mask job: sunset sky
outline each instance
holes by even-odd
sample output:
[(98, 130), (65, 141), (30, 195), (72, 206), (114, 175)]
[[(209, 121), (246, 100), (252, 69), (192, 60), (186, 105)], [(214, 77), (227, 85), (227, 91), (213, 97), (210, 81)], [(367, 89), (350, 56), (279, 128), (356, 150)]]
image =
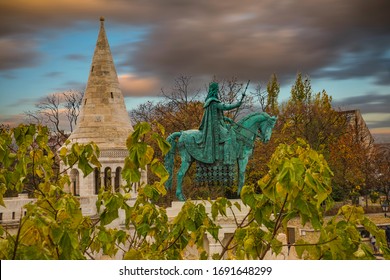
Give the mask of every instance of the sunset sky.
[(34, 105), (49, 94), (72, 89), (84, 91), (100, 25), (99, 16), (105, 16), (105, 27), (128, 110), (147, 100), (158, 100), (161, 88), (169, 88), (179, 75), (191, 76), (195, 84), (204, 85), (215, 76), (221, 79), (235, 77), (243, 81), (262, 82), (266, 84), (272, 73), (276, 74), (281, 85), (280, 102), (288, 99), (291, 87), (298, 72), (309, 75), (314, 93), (325, 89), (333, 98), (335, 108), (360, 109), (372, 133), (382, 141), (390, 136), (390, 0), (356, 0), (350, 1), (328, 0), (277, 0), (199, 0), (195, 1), (175, 0), (55, 0), (0, 0), (0, 123), (16, 124), (24, 120), (23, 112), (34, 109)]

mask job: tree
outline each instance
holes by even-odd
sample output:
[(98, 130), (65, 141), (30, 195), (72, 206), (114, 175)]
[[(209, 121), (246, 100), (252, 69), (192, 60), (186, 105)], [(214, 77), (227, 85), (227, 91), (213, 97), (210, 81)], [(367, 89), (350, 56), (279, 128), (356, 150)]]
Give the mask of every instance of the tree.
[(291, 92), (291, 96), (286, 105), (282, 108), (280, 121), (284, 124), (282, 130), (286, 137), (293, 140), (300, 137), (308, 141), (313, 148), (317, 150), (325, 149), (326, 153), (330, 143), (332, 143), (340, 136), (347, 133), (347, 122), (343, 115), (342, 115), (331, 107), (332, 97), (328, 95), (325, 90), (314, 95), (312, 93), (310, 80), (307, 76), (303, 82), (302, 77), (299, 73), (295, 82), (292, 87)]
[[(128, 184), (123, 187), (124, 193), (113, 193), (102, 187), (98, 196), (97, 206), (100, 214), (96, 220), (82, 215), (78, 199), (71, 194), (63, 191), (65, 185), (70, 183), (68, 175), (56, 173), (52, 168), (54, 155), (48, 146), (48, 131), (46, 127), (31, 125), (27, 126), (23, 125), (9, 131), (1, 130), (0, 152), (1, 164), (0, 183), (0, 202), (4, 207), (3, 194), (6, 189), (21, 191), (26, 183), (25, 177), (30, 174), (35, 178), (33, 186), (36, 202), (26, 205), (26, 214), (21, 218), (17, 233), (13, 234), (0, 224), (0, 259), (77, 259), (92, 258), (97, 252), (113, 256), (120, 250), (124, 252), (124, 258), (161, 259), (178, 259), (190, 240), (201, 246), (205, 232), (209, 232), (214, 236), (217, 228), (206, 214), (204, 207), (188, 203), (181, 214), (180, 222), (169, 222), (165, 211), (153, 202), (166, 192), (163, 184), (167, 177), (163, 164), (153, 157), (154, 151), (149, 145), (142, 141), (145, 135), (151, 133), (150, 139), (154, 139), (162, 151), (166, 152), (169, 146), (161, 136), (152, 132), (148, 124), (143, 123), (135, 127), (135, 131), (128, 140), (129, 156), (126, 160), (123, 175)], [(85, 175), (91, 173), (94, 167), (101, 167), (98, 161), (99, 151), (94, 144), (80, 145), (76, 143), (69, 147), (65, 146), (60, 150), (59, 155), (64, 164), (70, 168), (76, 163)], [(140, 168), (146, 169), (146, 164), (162, 180), (141, 186), (135, 203), (132, 207), (127, 203), (132, 183), (140, 181)], [(126, 231), (108, 226), (118, 215), (120, 208), (126, 212)], [(14, 141), (18, 150), (9, 149)], [(135, 231), (129, 231), (132, 226)]]
[[(20, 220), (17, 233), (13, 234), (4, 227), (0, 226), (0, 259), (84, 259), (90, 245), (89, 234), (93, 223), (90, 217), (84, 217), (81, 212), (79, 200), (72, 195), (63, 191), (65, 185), (70, 183), (69, 177), (59, 173), (53, 167), (57, 157), (48, 145), (49, 131), (47, 127), (31, 125), (21, 125), (15, 128), (1, 131), (0, 146), (0, 204), (4, 207), (3, 194), (8, 190), (20, 192), (28, 189), (36, 199), (37, 202), (25, 205), (26, 214)], [(80, 145), (75, 143), (71, 150), (63, 149), (58, 156), (69, 166), (77, 165), (86, 175), (93, 170), (93, 166), (100, 166), (98, 160), (99, 152), (96, 146), (92, 144), (86, 145)]]
[[(272, 75), (265, 90), (261, 83), (257, 83), (255, 91), (250, 93), (246, 101), (247, 107), (239, 112), (233, 112), (228, 116), (237, 120), (247, 111), (261, 109), (278, 116), (278, 121), (273, 131), (273, 135), (270, 142), (265, 145), (259, 142), (255, 144), (253, 156), (249, 161), (247, 168), (247, 181), (254, 183), (267, 173), (268, 168), (265, 164), (270, 158), (278, 145), (282, 143), (294, 143), (297, 138), (303, 138), (310, 144), (312, 148), (323, 153), (334, 173), (334, 190), (332, 194), (336, 200), (347, 200), (349, 192), (357, 186), (361, 186), (361, 194), (369, 194), (370, 190), (374, 189), (375, 175), (373, 168), (373, 161), (371, 143), (366, 148), (365, 144), (369, 138), (363, 133), (365, 129), (359, 122), (351, 126), (351, 118), (345, 113), (332, 107), (332, 98), (325, 90), (313, 94), (310, 78), (298, 73), (295, 82), (291, 88), (291, 95), (289, 101), (279, 107), (278, 98), (280, 88), (276, 74)], [(189, 93), (191, 79), (183, 77), (176, 81), (171, 93), (164, 90), (166, 100), (156, 105), (146, 104), (138, 114), (143, 121), (164, 123), (168, 134), (177, 131), (198, 128), (202, 115), (202, 93), (197, 89), (193, 95)], [(221, 85), (220, 98), (227, 103), (236, 101), (244, 89), (244, 85), (235, 78), (218, 81)], [(191, 189), (193, 184), (189, 179), (185, 189)], [(195, 96), (196, 92), (197, 99), (190, 99), (189, 96)]]
[(377, 165), (374, 147), (373, 146), (373, 139), (360, 114), (357, 110), (339, 112), (340, 116), (345, 120), (345, 133), (334, 139), (329, 146), (329, 150), (328, 161), (335, 173), (334, 181), (335, 185), (335, 193), (337, 190), (339, 200), (347, 198), (349, 193), (355, 190), (359, 186), (358, 196), (365, 195), (367, 203), (370, 192), (376, 190), (376, 186), (375, 182), (376, 174), (375, 170)]
[(374, 161), (374, 166), (375, 166), (373, 182), (375, 186), (374, 190), (379, 192), (385, 195), (385, 200), (390, 203), (390, 147), (385, 144), (378, 144), (375, 148), (374, 157), (373, 155)]
[[(276, 237), (278, 232), (282, 231), (286, 232), (286, 228), (290, 220), (299, 217), (302, 226), (309, 222), (313, 228), (319, 232), (319, 236), (316, 242), (309, 242), (302, 239), (296, 241), (294, 246), (299, 257), (311, 259), (345, 259), (374, 258), (369, 247), (363, 243), (356, 225), (362, 225), (375, 236), (380, 236), (381, 247), (388, 259), (390, 251), (387, 247), (384, 239), (383, 230), (379, 230), (369, 219), (364, 216), (364, 212), (361, 207), (345, 206), (341, 208), (337, 215), (328, 221), (324, 220), (324, 212), (333, 204), (330, 195), (332, 190), (331, 183), (332, 173), (323, 156), (312, 149), (305, 141), (299, 139), (296, 143), (290, 145), (282, 144), (278, 146), (269, 163), (269, 172), (256, 185), (244, 187), (241, 197), (244, 203), (251, 207), (244, 227), (240, 226), (230, 241), (235, 244), (236, 256), (250, 258), (263, 258), (268, 250), (272, 250), (276, 255), (284, 245)], [(262, 190), (257, 193), (256, 188)]]
[(137, 106), (138, 107), (129, 111), (130, 118), (134, 127), (137, 123), (144, 122), (151, 123), (154, 121), (155, 111), (154, 113), (155, 108), (155, 104), (151, 101), (147, 101), (147, 102), (141, 104)]
[(312, 93), (311, 84), (310, 80), (308, 76), (305, 76), (304, 81), (301, 73), (298, 73), (296, 79), (295, 83), (292, 87), (291, 92), (291, 98), (292, 102), (297, 103), (310, 103)]
[[(33, 123), (46, 125), (55, 133), (66, 138), (65, 130), (69, 129), (71, 133), (78, 122), (77, 121), (80, 111), (81, 103), (83, 96), (83, 92), (72, 90), (50, 94), (36, 104), (36, 111), (27, 111), (25, 114), (29, 122)], [(65, 118), (69, 121), (65, 124)]]
[(252, 95), (257, 99), (260, 106), (261, 111), (266, 111), (267, 109), (267, 101), (268, 95), (267, 91), (263, 89), (263, 86), (261, 82), (256, 83), (255, 92), (251, 92)]
[(200, 123), (202, 115), (202, 104), (198, 101), (200, 89), (193, 89), (191, 85), (191, 77), (187, 76), (181, 76), (176, 78), (173, 85), (170, 90), (161, 89), (162, 101), (158, 102), (155, 104), (149, 101), (140, 105), (135, 109), (130, 111), (130, 115), (135, 124), (139, 122), (158, 123), (163, 123), (168, 134), (169, 133), (176, 131), (191, 129), (196, 128)]
[(77, 125), (77, 120), (80, 113), (81, 102), (83, 97), (83, 92), (78, 91), (74, 91), (70, 91), (64, 92), (65, 102), (64, 106), (66, 110), (65, 114), (69, 122), (70, 130), (70, 132), (73, 132), (73, 128)]
[(265, 110), (268, 113), (272, 115), (276, 115), (276, 117), (279, 113), (278, 98), (280, 90), (280, 84), (278, 83), (276, 74), (274, 73), (271, 77), (271, 78), (267, 85), (267, 106)]
[[(100, 215), (95, 219), (82, 215), (79, 202), (72, 194), (64, 192), (62, 187), (70, 181), (67, 175), (55, 173), (51, 167), (55, 156), (47, 145), (48, 137), (47, 127), (22, 125), (14, 129), (1, 131), (0, 146), (1, 171), (0, 176), (0, 202), (3, 206), (2, 195), (7, 188), (22, 191), (26, 175), (31, 174), (36, 178), (33, 185), (36, 202), (25, 206), (26, 214), (20, 221), (18, 232), (14, 235), (0, 224), (0, 259), (77, 259), (92, 258), (98, 252), (114, 257), (121, 250), (124, 259), (181, 259), (188, 246), (196, 247), (202, 260), (208, 257), (203, 245), (203, 237), (207, 233), (223, 245), (223, 251), (212, 258), (263, 258), (268, 251), (278, 254), (283, 246), (295, 246), (299, 257), (315, 259), (359, 259), (374, 258), (372, 252), (362, 241), (356, 226), (362, 225), (377, 238), (377, 244), (381, 249), (385, 258), (390, 258), (390, 252), (385, 241), (384, 231), (379, 229), (363, 215), (362, 207), (344, 206), (336, 218), (324, 221), (324, 210), (331, 205), (331, 172), (323, 156), (310, 148), (302, 139), (291, 145), (280, 145), (269, 162), (269, 173), (255, 184), (243, 187), (241, 198), (249, 210), (241, 221), (236, 219), (236, 231), (226, 243), (219, 239), (218, 217), (225, 217), (228, 208), (235, 212), (241, 211), (240, 205), (222, 197), (211, 202), (211, 214), (207, 213), (204, 203), (186, 202), (175, 219), (169, 220), (164, 208), (153, 203), (166, 193), (164, 185), (168, 175), (163, 165), (154, 155), (154, 149), (144, 139), (152, 139), (164, 155), (170, 148), (163, 136), (164, 131), (161, 125), (159, 133), (153, 131), (146, 122), (135, 126), (126, 143), (129, 152), (122, 173), (127, 185), (122, 186), (123, 192), (112, 192), (102, 187), (96, 204)], [(80, 145), (76, 143), (69, 147), (64, 147), (58, 152), (65, 165), (70, 167), (76, 164), (86, 174), (92, 172), (94, 166), (101, 166), (98, 161), (99, 151), (94, 144)], [(294, 244), (282, 244), (277, 237), (279, 232), (284, 231), (289, 221), (298, 217), (302, 224), (310, 223), (319, 233), (319, 239), (312, 244), (300, 239)], [(128, 204), (132, 183), (140, 181), (140, 171), (148, 166), (159, 180), (140, 186), (139, 194), (134, 204)], [(125, 229), (111, 228), (110, 223), (119, 217), (119, 211), (125, 211)], [(9, 149), (16, 142), (17, 150)]]

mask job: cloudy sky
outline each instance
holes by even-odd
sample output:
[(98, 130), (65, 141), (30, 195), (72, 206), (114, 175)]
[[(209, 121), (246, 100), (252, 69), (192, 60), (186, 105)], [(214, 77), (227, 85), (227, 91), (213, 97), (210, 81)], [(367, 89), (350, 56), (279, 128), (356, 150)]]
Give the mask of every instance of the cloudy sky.
[(128, 110), (147, 100), (156, 100), (161, 87), (169, 87), (180, 74), (190, 76), (196, 81), (207, 83), (214, 75), (221, 79), (235, 77), (243, 81), (267, 82), (272, 73), (276, 73), (282, 87), (280, 101), (286, 100), (298, 72), (309, 75), (315, 92), (325, 90), (333, 96), (335, 108), (360, 109), (371, 131), (376, 137), (390, 134), (390, 0), (352, 0), (348, 1), (332, 0), (195, 0), (55, 0), (0, 0), (0, 123), (14, 124), (23, 120), (23, 112), (34, 108), (34, 104), (49, 94), (71, 89), (84, 90), (100, 24), (99, 17), (104, 15), (106, 30)]

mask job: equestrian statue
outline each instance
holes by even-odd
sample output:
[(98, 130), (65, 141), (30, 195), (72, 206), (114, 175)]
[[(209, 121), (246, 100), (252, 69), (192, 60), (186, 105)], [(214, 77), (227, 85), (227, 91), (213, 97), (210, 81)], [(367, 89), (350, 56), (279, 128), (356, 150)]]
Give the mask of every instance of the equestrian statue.
[(184, 201), (185, 197), (182, 191), (182, 186), (183, 178), (193, 162), (196, 161), (196, 181), (202, 183), (217, 183), (225, 186), (230, 185), (236, 180), (236, 169), (238, 172), (238, 195), (240, 193), (245, 181), (245, 172), (248, 161), (253, 152), (254, 144), (256, 137), (260, 138), (262, 142), (266, 143), (270, 140), (273, 128), (278, 118), (269, 116), (266, 112), (258, 112), (249, 114), (236, 123), (229, 118), (225, 117), (223, 111), (231, 110), (240, 107), (245, 96), (245, 91), (239, 102), (232, 104), (225, 104), (220, 101), (218, 96), (219, 86), (217, 82), (212, 82), (209, 86), (208, 94), (203, 107), (204, 112), (201, 124), (198, 130), (191, 130), (176, 132), (169, 135), (167, 139), (171, 146), (170, 150), (165, 157), (165, 167), (170, 175), (165, 185), (167, 189), (172, 189), (174, 158), (177, 148), (181, 159), (181, 165), (177, 174), (176, 196), (180, 201)]

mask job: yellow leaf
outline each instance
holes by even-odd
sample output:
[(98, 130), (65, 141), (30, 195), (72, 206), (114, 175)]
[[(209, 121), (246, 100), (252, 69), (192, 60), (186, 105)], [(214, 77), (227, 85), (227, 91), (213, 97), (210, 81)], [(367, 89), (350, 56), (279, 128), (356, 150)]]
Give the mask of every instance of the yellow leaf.
[(283, 185), (279, 182), (277, 182), (276, 185), (276, 191), (278, 194), (282, 194), (284, 193), (284, 189)]

